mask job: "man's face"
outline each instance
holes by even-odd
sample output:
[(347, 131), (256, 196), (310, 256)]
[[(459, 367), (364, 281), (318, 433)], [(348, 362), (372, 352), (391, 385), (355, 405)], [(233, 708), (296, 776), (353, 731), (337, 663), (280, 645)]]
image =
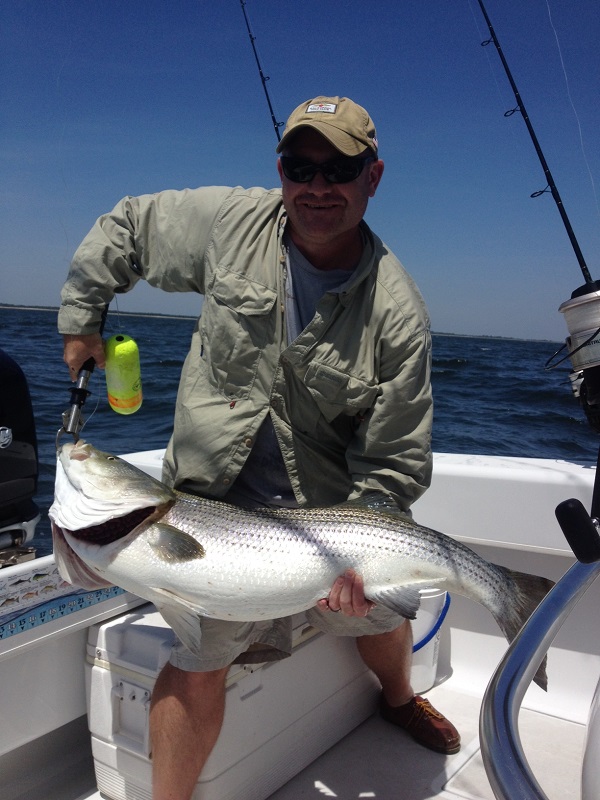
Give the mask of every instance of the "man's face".
[[(370, 197), (374, 196), (383, 171), (383, 161), (368, 161), (357, 179), (348, 183), (340, 184), (328, 183), (319, 171), (309, 183), (296, 183), (286, 178), (278, 160), (278, 169), (282, 183), (283, 202), (288, 215), (290, 231), (296, 246), (309, 248), (319, 244), (330, 246), (337, 242), (343, 247), (348, 236), (354, 235), (363, 217)], [(314, 130), (307, 128), (298, 132), (284, 154), (305, 159), (314, 163), (322, 163), (342, 155), (327, 140)]]

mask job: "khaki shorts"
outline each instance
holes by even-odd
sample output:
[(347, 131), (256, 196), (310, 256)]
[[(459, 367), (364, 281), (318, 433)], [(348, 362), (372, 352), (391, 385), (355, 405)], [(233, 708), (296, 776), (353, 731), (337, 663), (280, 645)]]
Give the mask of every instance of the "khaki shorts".
[[(178, 639), (174, 644), (169, 663), (180, 669), (192, 672), (204, 672), (220, 669), (235, 663), (245, 664), (279, 660), (291, 655), (293, 617), (257, 622), (235, 622), (199, 617), (198, 623), (201, 629), (201, 655), (192, 654)], [(317, 629), (334, 635), (355, 637), (389, 632), (399, 627), (406, 619), (378, 605), (365, 618), (349, 617), (339, 613), (321, 612), (316, 607), (306, 612), (306, 620)]]

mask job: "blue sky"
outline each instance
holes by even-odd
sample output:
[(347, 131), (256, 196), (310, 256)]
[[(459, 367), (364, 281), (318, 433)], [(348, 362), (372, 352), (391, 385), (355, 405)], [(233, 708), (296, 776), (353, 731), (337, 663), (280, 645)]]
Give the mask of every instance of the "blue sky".
[[(347, 95), (366, 107), (374, 119), (386, 168), (382, 184), (367, 213), (368, 222), (412, 273), (426, 298), (435, 331), (563, 340), (568, 332), (557, 307), (584, 281), (554, 202), (548, 193), (532, 200), (529, 194), (547, 185), (520, 115), (502, 116), (516, 104), (494, 47), (479, 45), (489, 35), (476, 0), (396, 0), (369, 5), (353, 0), (247, 0), (246, 7), (277, 118), (283, 121), (297, 104), (319, 94)], [(197, 185), (276, 185), (275, 137), (239, 0), (143, 0), (82, 2), (78, 0), (15, 0), (0, 4), (0, 79), (2, 114), (0, 120), (0, 302), (56, 305), (72, 253), (99, 215), (111, 209), (122, 196)], [(593, 278), (600, 278), (600, 16), (596, 0), (488, 0), (485, 4), (556, 182)], [(194, 314), (199, 305), (196, 296), (168, 296), (144, 285), (118, 301), (119, 309)]]

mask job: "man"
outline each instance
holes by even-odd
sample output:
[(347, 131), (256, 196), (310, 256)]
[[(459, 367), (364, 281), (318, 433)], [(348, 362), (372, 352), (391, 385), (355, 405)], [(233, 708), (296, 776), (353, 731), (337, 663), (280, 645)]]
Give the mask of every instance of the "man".
[[(425, 305), (407, 272), (362, 220), (369, 200), (374, 196), (383, 173), (373, 122), (365, 110), (347, 98), (319, 97), (300, 105), (291, 115), (278, 148), (282, 190), (207, 188), (124, 199), (111, 213), (100, 218), (75, 255), (64, 293), (58, 328), (65, 336), (65, 358), (73, 377), (90, 354), (103, 367), (104, 357), (98, 329), (102, 309), (115, 292), (129, 290), (140, 278), (169, 291), (197, 291), (206, 297), (182, 374), (175, 414), (174, 432), (165, 457), (164, 479), (178, 488), (249, 506), (329, 505), (375, 491), (388, 495), (404, 510), (428, 487), (431, 471), (430, 335)], [(290, 619), (254, 624), (202, 619), (203, 658), (198, 658), (177, 644), (154, 689), (151, 716), (155, 800), (188, 799), (218, 736), (223, 718), (226, 674), (231, 663), (274, 660), (290, 653)], [(426, 746), (444, 753), (458, 752), (461, 741), (454, 727), (422, 698), (415, 698), (410, 684), (411, 624), (365, 599), (361, 577), (350, 570), (336, 581), (327, 599), (307, 614), (311, 622), (326, 631), (356, 637), (359, 653), (382, 683), (381, 713)]]

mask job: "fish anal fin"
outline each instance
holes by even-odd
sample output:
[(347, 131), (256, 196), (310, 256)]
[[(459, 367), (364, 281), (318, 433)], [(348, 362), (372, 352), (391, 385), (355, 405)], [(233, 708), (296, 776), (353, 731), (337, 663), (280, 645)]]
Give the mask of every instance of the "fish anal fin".
[(167, 523), (158, 522), (148, 531), (147, 542), (161, 560), (172, 563), (185, 562), (203, 558), (205, 554), (204, 547), (190, 535)]
[(391, 610), (408, 619), (415, 619), (418, 610), (421, 602), (421, 595), (419, 589), (415, 586), (403, 586), (399, 587), (382, 587), (368, 590), (368, 599)]
[[(200, 655), (201, 635), (201, 628), (199, 619), (200, 611), (195, 609), (189, 604), (182, 604), (178, 597), (178, 606), (165, 603), (165, 604), (155, 601), (155, 605), (164, 619), (187, 649), (196, 655)], [(154, 590), (167, 594), (171, 594), (163, 590)]]

